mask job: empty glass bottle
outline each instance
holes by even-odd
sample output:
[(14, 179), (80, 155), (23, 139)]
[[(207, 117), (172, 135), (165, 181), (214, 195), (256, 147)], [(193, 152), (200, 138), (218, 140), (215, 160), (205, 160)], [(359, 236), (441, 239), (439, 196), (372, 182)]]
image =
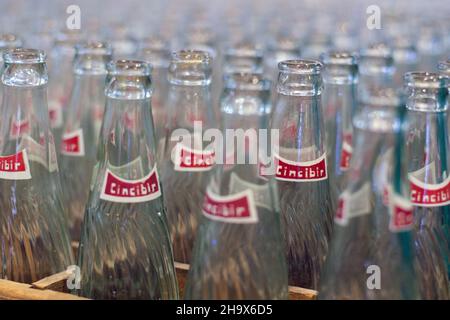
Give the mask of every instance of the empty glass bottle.
[(67, 103), (69, 102), (71, 91), (72, 93), (73, 77), (72, 67), (75, 54), (75, 45), (81, 41), (81, 34), (75, 30), (69, 30), (59, 33), (56, 37), (56, 39), (50, 55), (49, 94), (48, 93), (49, 101), (48, 105), (50, 124), (55, 140), (57, 146), (60, 146)]
[(450, 238), (449, 227), (450, 211), (449, 144), (447, 124), (447, 116), (448, 78), (435, 73), (414, 72), (405, 74), (405, 89), (407, 93), (407, 116), (411, 123), (406, 144), (409, 151), (408, 164), (409, 177), (411, 184), (411, 199), (414, 206), (417, 234), (416, 249), (419, 261), (422, 297), (426, 299), (449, 299), (449, 285), (447, 272), (450, 271), (449, 253)]
[(167, 101), (168, 85), (167, 73), (170, 60), (170, 52), (166, 42), (160, 37), (153, 36), (145, 39), (140, 42), (137, 54), (138, 57), (152, 65), (152, 82), (153, 86), (152, 99), (152, 111), (155, 127), (155, 131), (157, 139), (162, 139), (165, 135), (164, 129), (165, 130), (167, 119), (167, 110), (164, 108)]
[[(169, 95), (167, 105), (168, 118), (165, 138), (160, 142), (162, 159), (161, 164), (161, 178), (165, 188), (167, 213), (173, 245), (175, 261), (189, 264), (192, 249), (201, 212), (201, 205), (208, 179), (208, 172), (214, 163), (213, 156), (209, 151), (203, 150), (206, 145), (202, 139), (202, 129), (215, 128), (216, 124), (214, 112), (212, 108), (210, 93), (211, 71), (211, 58), (206, 52), (189, 50), (174, 53), (169, 69)], [(179, 130), (186, 130), (181, 142), (178, 134)]]
[(69, 224), (72, 240), (79, 241), (81, 224), (83, 219), (85, 206), (89, 193), (89, 188), (92, 171), (96, 161), (97, 144), (104, 112), (105, 98), (104, 90), (107, 70), (106, 65), (111, 61), (111, 47), (105, 43), (99, 42), (89, 42), (76, 45), (76, 54), (73, 67), (74, 83), (71, 96), (68, 103), (67, 116), (65, 120), (60, 151), (61, 167), (61, 176), (69, 217)]
[[(188, 280), (185, 291), (185, 298), (190, 299), (286, 299), (288, 290), (287, 271), (280, 225), (279, 210), (275, 180), (261, 176), (258, 154), (266, 155), (270, 145), (262, 143), (262, 134), (270, 143), (270, 138), (267, 130), (270, 116), (270, 82), (263, 79), (261, 75), (240, 73), (229, 75), (226, 80), (226, 86), (221, 102), (221, 108), (223, 123), (223, 145), (217, 144), (216, 152), (220, 149), (223, 157), (220, 164), (216, 164), (212, 171), (203, 202), (202, 211), (204, 216), (197, 235)], [(228, 129), (237, 129), (247, 132), (239, 136), (225, 134)]]
[(156, 165), (154, 132), (150, 101), (150, 68), (146, 62), (123, 60), (108, 64), (108, 73), (106, 93), (106, 108), (98, 148), (97, 170), (93, 173), (91, 190), (83, 223), (78, 261), (81, 274), (81, 295), (98, 299), (176, 299), (178, 295), (171, 245), (167, 226), (161, 186)]
[(275, 162), (277, 166), (275, 176), (278, 181), (282, 221), (286, 246), (289, 271), (289, 284), (309, 288), (317, 288), (321, 266), (325, 258), (328, 240), (330, 234), (333, 206), (330, 190), (328, 176), (327, 159), (321, 101), (322, 88), (321, 63), (314, 60), (288, 60), (279, 63), (278, 95), (272, 119), (272, 129), (279, 129), (280, 141), (279, 151), (275, 155)]
[(377, 88), (370, 92), (368, 99), (364, 100), (353, 121), (354, 137), (354, 155), (351, 161), (348, 186), (340, 196), (335, 219), (335, 223), (329, 251), (321, 278), (319, 290), (319, 299), (419, 299), (417, 278), (415, 271), (412, 227), (414, 222), (413, 212), (409, 197), (409, 186), (407, 178), (407, 156), (405, 156), (405, 129), (402, 115), (404, 107), (399, 107), (400, 103), (397, 93), (390, 89)]
[(352, 116), (355, 112), (357, 103), (356, 94), (358, 66), (356, 56), (346, 52), (332, 52), (321, 55), (321, 59), (324, 65), (324, 97), (323, 101), (324, 111), (325, 133), (327, 144), (328, 169), (331, 189), (335, 203), (337, 203), (337, 198), (346, 186), (347, 182), (347, 173), (350, 166), (350, 160), (352, 156), (352, 142), (353, 138), (352, 121)]
[(57, 161), (54, 142), (49, 126), (47, 106), (47, 86), (48, 78), (45, 60), (45, 54), (41, 51), (29, 49), (9, 49), (4, 54), (5, 69), (1, 78), (4, 92), (1, 108), (0, 131), (0, 232), (0, 278), (27, 283), (31, 283), (49, 275), (66, 270), (73, 262), (71, 247), (68, 235), (66, 216), (61, 198), (61, 187), (59, 182)]

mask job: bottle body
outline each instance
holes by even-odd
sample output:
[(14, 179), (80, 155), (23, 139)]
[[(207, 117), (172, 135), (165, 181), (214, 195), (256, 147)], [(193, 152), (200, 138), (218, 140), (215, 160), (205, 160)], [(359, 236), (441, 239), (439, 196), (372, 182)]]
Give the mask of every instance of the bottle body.
[(278, 154), (274, 154), (277, 166), (275, 176), (278, 186), (280, 198), (281, 215), (289, 270), (289, 284), (309, 288), (317, 288), (320, 272), (327, 250), (331, 227), (333, 205), (330, 189), (321, 104), (321, 93), (322, 89), (319, 62), (307, 60), (288, 60), (279, 64), (280, 72), (278, 86), (278, 95), (272, 119), (271, 128), (280, 131), (280, 141)]
[[(159, 142), (162, 157), (161, 164), (161, 178), (165, 189), (167, 214), (174, 251), (175, 262), (189, 263), (201, 212), (201, 205), (212, 164), (206, 162), (201, 164), (196, 161), (188, 161), (198, 153), (202, 159), (204, 150), (207, 144), (202, 141), (202, 131), (215, 126), (215, 118), (210, 95), (210, 74), (209, 57), (206, 53), (198, 51), (179, 52), (180, 58), (174, 57), (170, 67), (169, 76), (171, 81), (166, 109), (169, 116), (164, 139)], [(201, 79), (196, 82), (191, 75), (192, 69), (196, 65), (201, 68), (203, 63), (207, 71), (199, 70)], [(183, 138), (187, 143), (180, 142), (175, 130), (179, 129), (185, 130)], [(185, 59), (200, 59), (188, 66)], [(186, 75), (186, 79), (180, 79)]]
[(397, 117), (396, 108), (387, 109), (383, 107), (365, 105), (354, 118), (355, 141), (354, 146), (355, 155), (352, 159), (349, 177), (349, 184), (340, 197), (335, 219), (335, 224), (328, 254), (321, 279), (319, 290), (320, 299), (368, 300), (377, 299), (418, 299), (419, 296), (415, 265), (413, 244), (414, 236), (412, 231), (413, 221), (412, 207), (408, 198), (409, 190), (406, 175), (407, 162), (402, 150), (404, 133), (400, 133), (401, 125)]
[[(223, 148), (224, 161), (213, 168), (210, 177), (202, 207), (203, 215), (197, 236), (185, 294), (186, 299), (287, 299), (287, 271), (282, 238), (276, 186), (274, 179), (261, 176), (259, 159), (249, 160), (259, 151), (252, 149), (259, 143), (242, 136), (233, 150), (228, 147)], [(225, 92), (221, 102), (222, 118), (224, 130), (241, 129), (249, 131), (268, 128), (270, 110), (269, 97), (270, 83), (265, 83), (264, 88), (259, 88), (255, 91), (238, 89)], [(235, 137), (224, 135), (224, 146), (233, 145)], [(255, 79), (259, 79), (261, 87), (262, 76), (251, 75)], [(249, 78), (238, 79), (246, 84)]]
[(163, 196), (156, 164), (153, 122), (150, 110), (149, 69), (144, 62), (122, 60), (111, 64), (110, 76), (105, 113), (98, 150), (98, 157), (91, 183), (91, 189), (83, 223), (78, 261), (81, 271), (81, 295), (98, 299), (176, 299), (178, 295), (172, 252), (163, 202)]
[[(49, 128), (47, 109), (47, 76), (43, 53), (36, 50), (26, 49), (9, 50), (5, 55), (5, 70), (2, 78), (4, 93), (2, 104), (1, 135), (1, 143), (0, 188), (1, 192), (0, 239), (2, 243), (0, 277), (14, 281), (30, 283), (64, 270), (73, 264), (73, 255), (67, 231), (67, 222), (61, 197), (61, 186), (59, 182), (58, 171), (54, 140)], [(29, 62), (21, 62), (26, 55)]]

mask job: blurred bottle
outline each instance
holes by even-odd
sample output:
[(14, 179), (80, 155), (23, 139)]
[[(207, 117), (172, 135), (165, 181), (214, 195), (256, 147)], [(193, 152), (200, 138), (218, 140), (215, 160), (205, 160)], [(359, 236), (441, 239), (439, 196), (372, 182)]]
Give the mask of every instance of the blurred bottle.
[(379, 42), (370, 45), (366, 48), (361, 50), (360, 54), (359, 65), (358, 99), (358, 101), (369, 101), (374, 91), (376, 93), (378, 89), (393, 88), (395, 87), (393, 77), (395, 72), (394, 57), (393, 59), (392, 49), (384, 43)]
[[(419, 62), (418, 66), (419, 70), (434, 70), (436, 65), (445, 53), (445, 44), (443, 35), (440, 32), (436, 25), (430, 24), (426, 24), (421, 27), (418, 33), (416, 45), (419, 56)], [(446, 31), (448, 34), (448, 29)]]
[(76, 45), (76, 54), (73, 67), (74, 83), (71, 96), (68, 105), (67, 116), (64, 124), (60, 154), (61, 164), (61, 176), (69, 217), (69, 224), (72, 240), (79, 241), (81, 224), (84, 214), (85, 205), (88, 198), (90, 181), (96, 158), (97, 144), (104, 112), (105, 100), (104, 90), (107, 71), (106, 66), (111, 60), (111, 47), (105, 43), (99, 42), (88, 42)]
[[(261, 74), (236, 73), (227, 76), (221, 107), (223, 123), (223, 145), (217, 144), (216, 147), (221, 149), (224, 161), (213, 168), (202, 207), (204, 217), (199, 228), (185, 294), (186, 299), (287, 299), (288, 286), (287, 271), (281, 232), (278, 199), (275, 181), (261, 176), (258, 155), (267, 155), (270, 147), (262, 142), (260, 134), (258, 141), (250, 141), (251, 134), (239, 137), (235, 148), (235, 136), (225, 135), (227, 129), (238, 129), (247, 132), (254, 132), (254, 139), (262, 132), (258, 129), (265, 129), (266, 139), (270, 143), (267, 130), (270, 116), (270, 82), (264, 80)], [(263, 234), (265, 241), (260, 241)], [(234, 147), (230, 150), (229, 145)]]
[(242, 72), (245, 73), (258, 73), (258, 74), (263, 72), (263, 50), (255, 44), (251, 42), (247, 41), (242, 41), (232, 46), (227, 49), (224, 55), (224, 62), (223, 69), (224, 79), (229, 74)]
[(325, 133), (327, 144), (328, 169), (331, 189), (334, 201), (334, 206), (336, 206), (338, 197), (347, 185), (347, 173), (349, 168), (353, 150), (352, 143), (353, 137), (352, 120), (352, 116), (356, 111), (357, 102), (356, 97), (357, 96), (358, 66), (357, 57), (347, 52), (338, 52), (332, 51), (320, 56), (324, 67), (323, 77), (324, 83), (324, 96), (323, 101), (324, 111)]
[(449, 299), (448, 271), (450, 273), (449, 251), (450, 235), (449, 230), (450, 208), (449, 147), (447, 114), (448, 78), (434, 73), (413, 72), (405, 74), (405, 86), (407, 94), (407, 116), (411, 124), (406, 145), (409, 150), (408, 165), (409, 176), (411, 184), (411, 197), (414, 208), (417, 234), (416, 249), (419, 258), (420, 276), (422, 287), (422, 297), (426, 299)]
[(354, 155), (351, 162), (348, 186), (340, 196), (335, 218), (335, 224), (329, 250), (319, 288), (319, 299), (363, 300), (384, 299), (419, 299), (418, 284), (415, 268), (412, 230), (414, 221), (413, 211), (409, 198), (409, 186), (407, 178), (407, 159), (404, 146), (405, 132), (403, 119), (404, 109), (396, 92), (391, 89), (378, 88), (370, 92), (370, 96), (366, 96), (353, 121), (354, 137)]
[(108, 39), (108, 43), (111, 43), (115, 60), (124, 59), (131, 59), (136, 54), (137, 46), (137, 41), (130, 35), (130, 31), (128, 27), (124, 24), (120, 23), (114, 23), (106, 30), (105, 35), (106, 39)]
[(409, 38), (405, 37), (397, 37), (392, 40), (393, 50), (393, 56), (395, 69), (394, 78), (394, 84), (396, 88), (403, 88), (403, 78), (405, 73), (417, 70), (418, 60), (417, 50), (412, 42)]
[[(22, 46), (22, 42), (20, 38), (13, 34), (5, 33), (7, 34), (0, 34), (0, 76), (2, 75), (4, 67), (3, 54), (7, 49), (16, 48), (18, 48)], [(0, 101), (2, 101), (2, 85), (0, 82)]]
[(142, 40), (139, 44), (139, 48), (137, 54), (138, 57), (152, 65), (152, 81), (153, 85), (152, 96), (152, 111), (155, 127), (155, 131), (157, 139), (162, 139), (165, 135), (165, 125), (167, 121), (167, 110), (164, 108), (167, 101), (168, 87), (168, 81), (167, 76), (170, 59), (170, 50), (165, 40), (159, 37), (154, 36)]
[(175, 262), (189, 263), (192, 249), (201, 212), (201, 204), (208, 180), (208, 172), (214, 164), (214, 155), (209, 151), (203, 149), (208, 144), (203, 142), (203, 130), (217, 127), (210, 96), (211, 70), (211, 58), (206, 52), (189, 50), (174, 53), (169, 69), (169, 95), (166, 107), (168, 114), (165, 138), (158, 143), (161, 157), (161, 176), (166, 194), (165, 199), (170, 230), (174, 251)]
[(275, 162), (277, 166), (276, 176), (280, 193), (281, 213), (287, 252), (290, 285), (301, 286), (307, 288), (317, 288), (320, 270), (326, 254), (328, 238), (330, 234), (333, 206), (330, 190), (328, 176), (327, 159), (321, 101), (322, 87), (321, 64), (314, 60), (290, 60), (279, 63), (278, 95), (272, 120), (272, 129), (279, 129), (280, 141), (279, 151), (275, 155)]
[(108, 73), (106, 93), (106, 107), (98, 149), (97, 169), (93, 173), (91, 189), (83, 223), (78, 261), (81, 271), (81, 296), (98, 299), (176, 299), (178, 295), (170, 239), (167, 226), (162, 192), (155, 157), (155, 141), (150, 102), (150, 68), (146, 62), (123, 60), (108, 64)]
[(9, 49), (4, 54), (5, 69), (2, 76), (3, 90), (3, 98), (1, 107), (0, 134), (0, 215), (0, 241), (2, 245), (0, 251), (0, 278), (27, 283), (31, 283), (49, 275), (66, 270), (73, 262), (72, 251), (68, 235), (66, 216), (61, 198), (61, 187), (59, 182), (57, 161), (54, 142), (49, 127), (47, 108), (47, 86), (48, 78), (45, 61), (45, 54), (41, 51), (29, 49)]
[(48, 93), (49, 104), (48, 108), (49, 112), (50, 126), (53, 132), (55, 138), (55, 142), (58, 147), (61, 143), (61, 139), (65, 114), (72, 90), (73, 82), (73, 73), (72, 71), (73, 61), (75, 54), (75, 45), (81, 41), (81, 35), (78, 31), (72, 30), (67, 30), (57, 35), (50, 57), (51, 70), (49, 76), (49, 95)]

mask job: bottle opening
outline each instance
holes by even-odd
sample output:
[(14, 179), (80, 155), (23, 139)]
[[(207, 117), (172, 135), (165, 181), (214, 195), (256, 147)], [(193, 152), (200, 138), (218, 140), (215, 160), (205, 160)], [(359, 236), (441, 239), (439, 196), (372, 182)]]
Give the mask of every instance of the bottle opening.
[(315, 75), (320, 74), (322, 69), (322, 65), (319, 61), (315, 60), (287, 60), (279, 63), (278, 65), (279, 71), (285, 73), (289, 73), (309, 75)]
[(447, 59), (449, 60), (439, 62), (438, 67), (439, 72), (440, 72), (445, 75), (450, 76), (450, 59)]
[(232, 73), (225, 76), (226, 87), (230, 89), (234, 89), (249, 90), (259, 91), (270, 90), (271, 86), (271, 81), (265, 78), (262, 74), (258, 73), (248, 73), (238, 72), (236, 73)]
[(205, 51), (193, 50), (182, 50), (177, 52), (173, 53), (171, 62), (169, 68), (168, 78), (171, 83), (179, 85), (208, 85), (211, 81), (212, 69), (211, 65), (212, 61), (210, 54)]
[(360, 57), (360, 61), (359, 65), (361, 74), (377, 74), (382, 73), (393, 74), (395, 70), (394, 65), (393, 51), (384, 43), (377, 43), (379, 44), (374, 44), (365, 49), (361, 50)]
[(255, 58), (255, 59), (263, 57), (263, 53), (262, 49), (255, 45), (251, 43), (245, 42), (243, 42), (227, 49), (226, 54), (227, 58)]
[(328, 65), (335, 65), (352, 66), (356, 66), (358, 62), (358, 59), (356, 55), (349, 52), (341, 51), (343, 52), (337, 51), (329, 51), (331, 52), (323, 53), (321, 56), (321, 60), (323, 64)]
[(21, 40), (15, 35), (13, 34), (8, 33), (6, 34), (0, 34), (0, 49), (5, 48), (11, 48), (20, 47), (22, 44)]
[(405, 85), (410, 88), (436, 89), (443, 88), (447, 88), (448, 82), (448, 77), (437, 73), (421, 72), (407, 72), (404, 77), (405, 81)]
[(105, 42), (95, 41), (90, 41), (88, 42), (84, 42), (80, 43), (75, 46), (77, 54), (80, 55), (112, 55), (112, 48), (109, 44)]
[(18, 48), (13, 49), (9, 49), (4, 52), (3, 57), (5, 63), (12, 64), (35, 64), (44, 63), (46, 58), (45, 52), (41, 50), (32, 49)]
[(115, 76), (150, 76), (151, 72), (151, 66), (147, 62), (135, 60), (118, 60), (109, 63), (107, 69), (109, 74)]

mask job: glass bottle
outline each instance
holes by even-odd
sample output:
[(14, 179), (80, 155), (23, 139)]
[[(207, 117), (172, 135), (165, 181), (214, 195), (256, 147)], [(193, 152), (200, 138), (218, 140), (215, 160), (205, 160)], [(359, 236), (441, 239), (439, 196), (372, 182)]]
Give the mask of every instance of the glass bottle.
[(322, 275), (319, 290), (319, 299), (369, 300), (380, 299), (419, 299), (418, 280), (416, 276), (413, 243), (414, 239), (413, 228), (414, 219), (412, 207), (409, 198), (409, 186), (407, 178), (407, 156), (405, 156), (405, 124), (403, 120), (404, 109), (396, 92), (391, 89), (375, 88), (365, 99), (353, 120), (354, 138), (354, 155), (351, 161), (348, 186), (340, 195), (330, 247)]
[(379, 89), (390, 88), (395, 88), (394, 81), (395, 67), (392, 49), (384, 43), (380, 42), (369, 45), (367, 48), (362, 49), (360, 53), (359, 66), (358, 98), (358, 101), (369, 101), (372, 94), (371, 92), (375, 92)]
[(321, 59), (324, 66), (323, 78), (324, 82), (324, 96), (323, 101), (324, 111), (325, 134), (327, 143), (328, 171), (330, 175), (330, 186), (333, 196), (335, 206), (337, 203), (337, 199), (340, 194), (347, 185), (347, 173), (349, 168), (353, 150), (352, 143), (353, 138), (352, 121), (352, 116), (356, 109), (357, 102), (356, 98), (357, 92), (356, 92), (358, 77), (358, 64), (356, 56), (348, 52), (343, 52), (331, 51), (322, 55)]
[[(237, 73), (227, 76), (225, 89), (221, 102), (223, 129), (221, 134), (223, 145), (217, 144), (216, 151), (223, 150), (220, 164), (216, 164), (212, 171), (201, 210), (204, 216), (199, 228), (184, 297), (190, 299), (287, 299), (287, 270), (280, 224), (278, 197), (274, 179), (261, 176), (258, 154), (266, 155), (271, 145), (265, 145), (262, 136), (270, 142), (267, 131), (270, 114), (270, 82), (264, 79), (261, 74)], [(227, 133), (235, 128), (247, 132), (238, 138), (235, 130), (233, 136)]]
[(248, 41), (243, 41), (238, 43), (227, 49), (224, 55), (224, 59), (223, 72), (225, 78), (229, 74), (241, 72), (246, 73), (263, 73), (263, 52), (261, 48), (254, 44)]
[(111, 60), (112, 51), (108, 44), (100, 42), (86, 42), (76, 46), (76, 52), (73, 69), (74, 83), (71, 95), (67, 107), (67, 116), (64, 123), (60, 149), (61, 169), (61, 180), (63, 185), (69, 217), (69, 224), (72, 240), (79, 241), (81, 224), (83, 219), (85, 206), (88, 198), (90, 182), (92, 171), (96, 161), (97, 144), (103, 117), (105, 102), (104, 90), (107, 71), (106, 66)]
[(61, 146), (61, 139), (65, 115), (73, 84), (73, 73), (72, 71), (73, 61), (75, 54), (75, 45), (81, 41), (81, 34), (75, 30), (69, 30), (59, 33), (56, 37), (56, 39), (50, 55), (49, 92), (49, 101), (48, 105), (50, 124), (55, 140), (57, 146)]
[(154, 132), (150, 101), (150, 68), (147, 63), (139, 61), (120, 60), (108, 65), (108, 72), (106, 92), (106, 105), (97, 154), (97, 168), (92, 177), (92, 184), (83, 224), (78, 260), (81, 276), (81, 296), (97, 299), (176, 299), (178, 295), (172, 252), (163, 201), (163, 195), (156, 165)]
[(405, 74), (405, 90), (407, 94), (407, 115), (411, 124), (406, 142), (409, 153), (408, 164), (409, 177), (411, 185), (411, 199), (414, 206), (417, 236), (416, 247), (419, 263), (422, 294), (424, 299), (449, 299), (449, 289), (448, 274), (450, 270), (449, 253), (450, 235), (449, 231), (450, 211), (449, 145), (447, 121), (448, 78), (435, 73), (417, 72)]
[(272, 117), (271, 129), (279, 130), (280, 142), (278, 153), (274, 155), (277, 167), (275, 177), (278, 181), (282, 221), (286, 246), (289, 271), (289, 284), (306, 288), (316, 289), (318, 284), (320, 270), (326, 254), (331, 225), (333, 206), (328, 177), (327, 160), (321, 102), (322, 88), (322, 65), (316, 60), (288, 60), (279, 63), (279, 72), (277, 89), (278, 95)]
[(73, 263), (72, 251), (68, 234), (66, 216), (61, 198), (61, 188), (58, 175), (58, 166), (53, 138), (49, 128), (47, 108), (47, 86), (48, 78), (45, 60), (45, 54), (41, 51), (30, 49), (8, 49), (4, 54), (5, 69), (2, 76), (3, 98), (1, 106), (0, 133), (0, 240), (0, 278), (26, 283), (30, 283), (59, 272), (63, 271)]
[(164, 108), (167, 101), (168, 89), (168, 81), (167, 76), (170, 59), (170, 51), (166, 43), (162, 38), (155, 36), (144, 39), (140, 42), (137, 54), (138, 57), (152, 65), (152, 81), (153, 85), (152, 100), (152, 111), (155, 127), (155, 131), (157, 139), (162, 139), (165, 135), (165, 125), (167, 121), (167, 110)]
[[(208, 171), (212, 168), (213, 158), (209, 151), (203, 150), (206, 145), (202, 141), (202, 129), (217, 128), (210, 95), (211, 71), (211, 58), (205, 51), (186, 51), (174, 52), (169, 69), (168, 79), (170, 83), (168, 101), (166, 107), (168, 114), (168, 121), (166, 127), (166, 137), (159, 142), (161, 159), (161, 178), (165, 189), (167, 214), (174, 252), (175, 261), (183, 263), (189, 263), (192, 249), (201, 212), (201, 204), (208, 180)], [(179, 141), (173, 134), (183, 129), (185, 132), (183, 141)]]

